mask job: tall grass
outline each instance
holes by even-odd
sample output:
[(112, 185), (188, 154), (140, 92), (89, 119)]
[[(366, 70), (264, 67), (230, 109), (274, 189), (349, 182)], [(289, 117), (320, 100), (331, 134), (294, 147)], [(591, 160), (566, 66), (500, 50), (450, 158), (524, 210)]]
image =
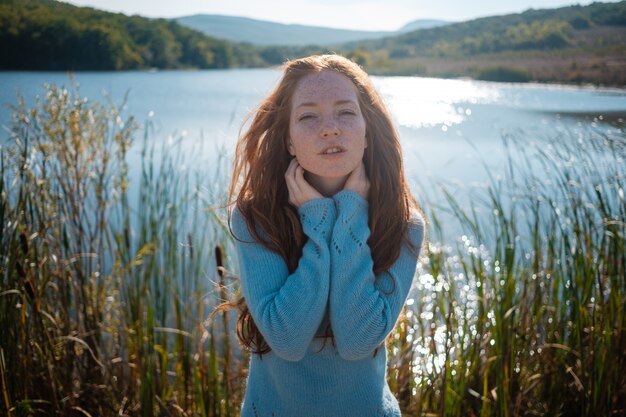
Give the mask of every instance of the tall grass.
[[(190, 170), (190, 157), (179, 144), (156, 146), (149, 126), (144, 127), (143, 143), (136, 147), (132, 140), (141, 133), (133, 119), (120, 112), (119, 106), (90, 103), (77, 93), (52, 86), (30, 110), (21, 102), (15, 107), (11, 143), (3, 148), (0, 163), (0, 329), (0, 415), (237, 416), (245, 384), (247, 353), (240, 350), (232, 335), (232, 319), (225, 313), (204, 321), (217, 302), (234, 296), (232, 244), (221, 214), (213, 208), (223, 201), (226, 166)], [(610, 132), (590, 130), (579, 136), (568, 131), (530, 147), (528, 138), (507, 141), (511, 156), (504, 176), (493, 180), (466, 201), (457, 199), (453, 190), (444, 188), (444, 204), (425, 206), (430, 223), (430, 243), (419, 265), (415, 291), (389, 342), (389, 383), (407, 416), (623, 415), (626, 411), (625, 317), (626, 277), (625, 137), (622, 125)], [(452, 243), (444, 240), (450, 218), (460, 223), (466, 232)], [(139, 148), (138, 159), (129, 154)]]
[[(400, 365), (390, 376), (400, 381), (396, 387), (407, 415), (446, 415), (503, 416), (546, 415), (606, 416), (626, 414), (626, 206), (624, 196), (626, 185), (626, 136), (622, 125), (614, 127), (593, 127), (580, 131), (563, 131), (560, 135), (535, 141), (526, 137), (510, 137), (505, 140), (509, 156), (506, 172), (500, 177), (492, 175), (486, 187), (477, 190), (464, 203), (449, 189), (443, 189), (445, 205), (428, 208), (433, 227), (430, 249), (421, 266), (414, 305), (401, 322), (392, 346), (393, 357)], [(440, 219), (444, 211), (466, 231), (456, 242), (440, 243), (445, 226)], [(409, 374), (402, 368), (413, 365), (413, 373)]]
[[(117, 110), (122, 106), (94, 104), (80, 97), (76, 89), (70, 91), (52, 86), (47, 88), (46, 96), (28, 110), (22, 100), (15, 109), (11, 143), (2, 150), (0, 202), (1, 233), (0, 320), (3, 335), (0, 341), (2, 390), (1, 415), (187, 415), (220, 416), (235, 415), (242, 394), (232, 386), (242, 368), (234, 355), (224, 356), (220, 349), (231, 336), (203, 321), (219, 296), (214, 290), (228, 278), (218, 271), (213, 248), (227, 245), (227, 234), (216, 213), (207, 210), (215, 196), (214, 179), (179, 170), (188, 157), (176, 145), (155, 149), (146, 126), (139, 166), (129, 166), (129, 153), (138, 129), (134, 120)], [(131, 184), (130, 171), (140, 178)]]

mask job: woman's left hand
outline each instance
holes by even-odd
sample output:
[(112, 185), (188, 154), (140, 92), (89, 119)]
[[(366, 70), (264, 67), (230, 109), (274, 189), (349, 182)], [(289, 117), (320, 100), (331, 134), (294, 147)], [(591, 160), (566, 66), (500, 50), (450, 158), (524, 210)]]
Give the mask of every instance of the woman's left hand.
[(352, 171), (348, 177), (344, 186), (344, 190), (350, 190), (356, 192), (361, 195), (364, 199), (368, 200), (369, 195), (370, 183), (363, 161)]

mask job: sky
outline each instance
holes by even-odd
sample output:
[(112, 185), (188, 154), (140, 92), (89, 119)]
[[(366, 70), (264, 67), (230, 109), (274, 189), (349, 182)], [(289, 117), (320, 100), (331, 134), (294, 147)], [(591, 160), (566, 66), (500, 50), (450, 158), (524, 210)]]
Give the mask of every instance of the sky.
[[(368, 0), (181, 0), (177, 1), (167, 0), (63, 0), (66, 2), (81, 6), (88, 6), (104, 10), (145, 16), (170, 18), (196, 14), (216, 14), (247, 17), (255, 19), (291, 24), (297, 24), (363, 30), (397, 30), (405, 24), (418, 19), (436, 19), (450, 21), (462, 21), (480, 17), (522, 12), (528, 9), (556, 8), (575, 4), (586, 5), (594, 2), (586, 0), (446, 0)], [(615, 2), (620, 0), (603, 0), (607, 2)]]

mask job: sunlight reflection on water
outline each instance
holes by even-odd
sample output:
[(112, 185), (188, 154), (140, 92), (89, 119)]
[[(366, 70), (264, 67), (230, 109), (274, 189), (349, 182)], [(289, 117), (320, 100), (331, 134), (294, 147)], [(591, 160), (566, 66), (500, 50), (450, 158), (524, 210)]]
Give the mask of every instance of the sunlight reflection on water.
[(415, 77), (373, 77), (376, 85), (385, 99), (390, 111), (395, 117), (398, 124), (412, 128), (430, 127), (441, 124), (449, 126), (463, 122), (467, 116), (471, 115), (471, 109), (468, 105), (481, 103), (482, 104), (497, 102), (501, 95), (499, 90), (488, 85), (479, 85), (473, 82), (464, 80), (450, 80)]
[[(502, 137), (513, 135), (529, 150), (539, 140), (561, 137), (583, 144), (588, 130), (624, 136), (622, 129), (604, 123), (603, 111), (609, 111), (615, 119), (626, 113), (626, 94), (621, 90), (539, 85), (502, 84), (463, 80), (449, 80), (415, 77), (372, 77), (398, 126), (405, 159), (405, 168), (410, 181), (432, 176), (433, 180), (415, 187), (418, 202), (437, 202), (442, 183), (453, 184), (449, 192), (461, 201), (469, 197), (469, 190), (487, 179), (483, 168), (488, 165), (496, 179), (502, 175), (506, 161)], [(155, 132), (147, 135), (153, 143), (165, 144), (164, 152), (183, 150), (187, 152), (177, 168), (182, 172), (198, 173), (198, 191), (211, 203), (222, 199), (222, 193), (240, 124), (275, 84), (280, 73), (274, 69), (244, 70), (177, 72), (77, 73), (76, 77), (85, 96), (100, 102), (102, 88), (107, 89), (115, 103), (128, 92), (128, 102), (124, 107), (125, 113), (137, 116), (141, 125), (147, 121)], [(442, 252), (450, 269), (448, 275), (433, 276), (420, 264), (409, 303), (411, 318), (424, 324), (426, 332), (422, 340), (411, 333), (407, 341), (414, 344), (416, 355), (414, 374), (427, 377), (445, 365), (445, 349), (451, 345), (466, 344), (477, 332), (472, 320), (478, 309), (477, 288), (482, 285), (475, 277), (459, 271), (459, 258), (452, 255), (452, 247), (430, 243), (430, 252)], [(57, 73), (2, 73), (0, 77), (0, 101), (3, 105), (14, 101), (14, 89), (18, 89), (31, 103), (45, 81), (67, 84), (66, 75)], [(443, 210), (440, 214), (447, 242), (454, 242), (469, 256), (480, 254), (485, 268), (489, 268), (491, 260), (484, 247), (463, 234), (460, 239), (454, 223), (446, 220)], [(458, 331), (448, 343), (444, 317), (433, 312), (440, 295), (451, 291), (453, 299), (465, 301), (462, 305), (450, 304), (459, 320)], [(131, 177), (138, 178), (142, 168), (140, 148), (143, 142), (138, 139), (136, 147), (130, 154)], [(0, 112), (0, 125), (9, 125), (10, 112)], [(624, 189), (619, 187), (609, 198), (624, 200)], [(542, 184), (549, 185), (555, 176), (547, 172)], [(487, 327), (495, 324), (493, 313), (489, 311)], [(592, 161), (600, 167), (604, 161), (601, 156)], [(549, 145), (539, 145), (538, 150), (551, 151)], [(577, 165), (576, 159), (566, 159), (565, 164)], [(131, 195), (138, 195), (135, 184), (131, 184)], [(499, 272), (499, 266), (494, 263), (494, 271)], [(160, 146), (156, 146), (157, 162)]]

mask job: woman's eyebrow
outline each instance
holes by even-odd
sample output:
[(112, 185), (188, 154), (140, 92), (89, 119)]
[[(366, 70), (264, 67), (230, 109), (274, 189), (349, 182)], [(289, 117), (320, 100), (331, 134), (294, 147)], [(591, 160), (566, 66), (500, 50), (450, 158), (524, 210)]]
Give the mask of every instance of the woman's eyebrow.
[[(318, 103), (312, 102), (307, 102), (299, 104), (295, 107), (296, 109), (302, 107), (315, 107), (319, 104)], [(334, 103), (334, 105), (355, 104), (356, 106), (357, 102), (354, 100), (339, 100)]]
[(340, 100), (335, 102), (335, 106), (336, 105), (353, 104), (355, 105), (358, 104), (355, 100)]
[(313, 107), (317, 106), (317, 104), (313, 102), (304, 102), (306, 103), (302, 103), (297, 106), (296, 105), (296, 109), (302, 107)]

